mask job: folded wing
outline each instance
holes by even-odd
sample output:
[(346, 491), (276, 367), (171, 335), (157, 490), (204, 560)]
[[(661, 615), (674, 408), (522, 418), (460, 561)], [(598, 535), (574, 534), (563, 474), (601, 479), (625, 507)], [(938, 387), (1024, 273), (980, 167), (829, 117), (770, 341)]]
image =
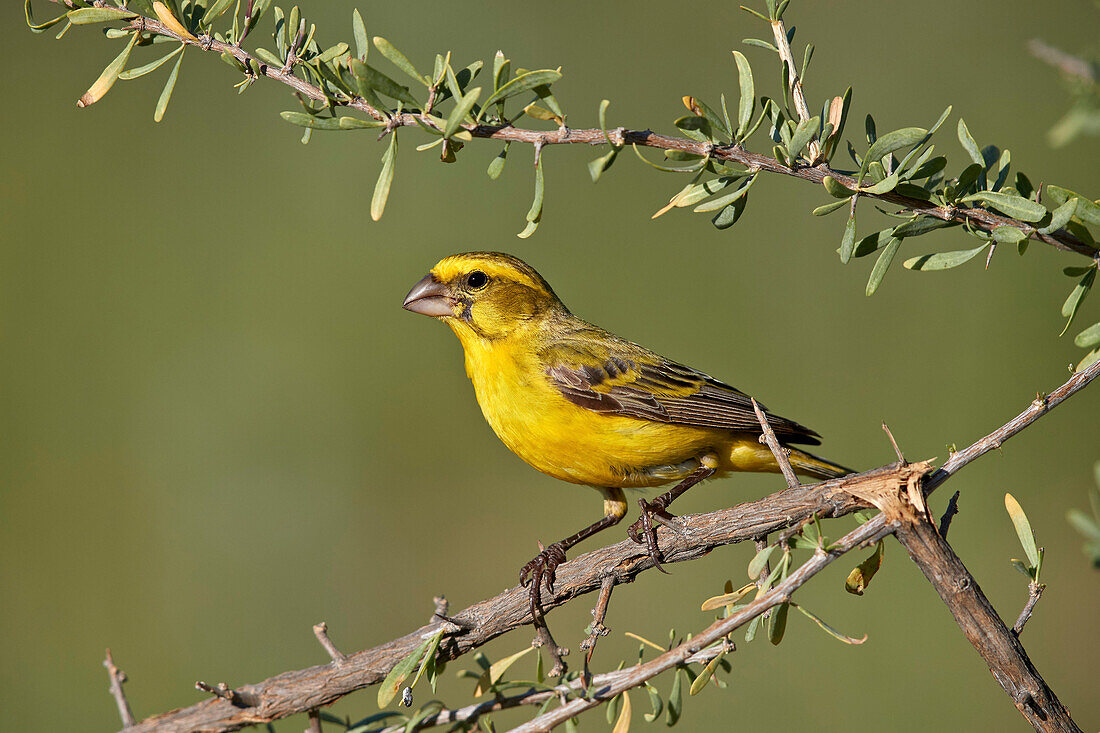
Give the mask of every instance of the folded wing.
[[(595, 412), (625, 416), (665, 423), (748, 432), (760, 432), (760, 426), (748, 395), (733, 387), (696, 370), (668, 360), (638, 345), (592, 327), (555, 342), (540, 354), (551, 382), (571, 403)], [(780, 442), (816, 445), (821, 442), (817, 433), (791, 420), (772, 414), (760, 404)]]

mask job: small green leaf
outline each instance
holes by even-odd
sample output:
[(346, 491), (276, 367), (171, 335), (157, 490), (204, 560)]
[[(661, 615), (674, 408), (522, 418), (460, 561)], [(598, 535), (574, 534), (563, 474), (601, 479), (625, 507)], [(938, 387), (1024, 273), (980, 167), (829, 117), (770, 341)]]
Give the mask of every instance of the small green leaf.
[(865, 294), (869, 297), (876, 292), (893, 260), (900, 246), (902, 239), (893, 236), (877, 259), (869, 277), (865, 290)]
[(436, 657), (440, 644), (441, 639), (444, 633), (442, 628), (430, 638), (429, 643), (418, 670), (413, 680), (408, 687), (415, 687), (423, 675), (427, 673), (430, 679), (434, 676), (433, 672), (436, 662)]
[(157, 69), (169, 60), (182, 52), (187, 44), (181, 44), (178, 48), (148, 64), (143, 66), (123, 71), (119, 75), (119, 80), (128, 80), (138, 78), (147, 74)]
[(1089, 348), (1095, 346), (1100, 345), (1100, 322), (1089, 327), (1077, 334), (1074, 340), (1075, 345), (1082, 348)]
[(1039, 227), (1037, 231), (1044, 234), (1050, 234), (1066, 226), (1077, 209), (1077, 205), (1080, 199), (1075, 197), (1071, 197), (1055, 209), (1051, 214), (1051, 221), (1047, 226)]
[(807, 146), (817, 133), (820, 125), (820, 116), (815, 116), (807, 120), (803, 120), (799, 122), (792, 137), (789, 151), (792, 158), (800, 156)]
[(672, 727), (678, 722), (681, 716), (683, 707), (683, 699), (681, 681), (681, 669), (677, 668), (673, 671), (674, 679), (667, 703), (666, 710), (666, 717), (665, 721), (667, 726)]
[(973, 249), (924, 255), (906, 260), (903, 264), (904, 268), (922, 271), (929, 271), (950, 269), (961, 265), (971, 260), (988, 246), (984, 243)]
[(1048, 196), (1057, 204), (1063, 204), (1074, 198), (1078, 199), (1075, 214), (1079, 219), (1087, 224), (1100, 225), (1100, 206), (1086, 197), (1067, 189), (1058, 186), (1048, 185), (1044, 189)]
[(420, 661), (432, 639), (428, 637), (415, 650), (401, 660), (393, 667), (380, 686), (377, 695), (377, 703), (379, 708), (386, 708), (396, 695), (404, 681)]
[(83, 108), (88, 106), (99, 100), (111, 89), (127, 62), (138, 37), (140, 33), (134, 32), (131, 36), (129, 41), (121, 52), (105, 69), (89, 89), (77, 102), (77, 106)]
[(510, 142), (506, 142), (502, 150), (490, 163), (487, 170), (487, 174), (492, 180), (496, 180), (500, 175), (504, 167), (506, 160)]
[(994, 240), (1000, 244), (1017, 245), (1028, 238), (1027, 234), (1022, 230), (1013, 226), (1000, 226), (993, 229), (990, 233)]
[(941, 228), (953, 226), (955, 222), (947, 221), (930, 216), (921, 216), (902, 224), (892, 230), (892, 235), (900, 238), (919, 236), (931, 231)]
[[(909, 180), (918, 180), (928, 178), (945, 169), (947, 162), (947, 158), (943, 156), (937, 156), (915, 165), (912, 173), (907, 173), (906, 176)], [(932, 145), (927, 152), (931, 152), (935, 149)]]
[(1004, 501), (1006, 510), (1012, 521), (1019, 539), (1032, 568), (1036, 567), (1040, 561), (1039, 553), (1035, 543), (1034, 535), (1027, 517), (1018, 502), (1010, 493), (1006, 493)]
[(696, 115), (688, 115), (677, 119), (673, 124), (686, 136), (700, 142), (711, 142), (715, 139), (712, 127), (710, 123), (705, 117)]
[(744, 638), (746, 643), (752, 643), (755, 639), (762, 622), (762, 616), (757, 616), (750, 621), (746, 629)]
[(844, 635), (829, 625), (814, 614), (810, 612), (800, 605), (792, 603), (796, 608), (813, 621), (820, 627), (835, 638), (847, 644), (856, 645), (864, 643), (867, 639), (866, 634), (861, 638), (855, 638)]
[(267, 65), (274, 68), (280, 68), (283, 64), (283, 60), (281, 59), (273, 53), (262, 47), (257, 47), (254, 52), (254, 55)]
[[(854, 208), (847, 221), (840, 245), (840, 259), (843, 264), (847, 264), (850, 260), (852, 256), (854, 248), (856, 231), (856, 220)], [(855, 202), (855, 195), (850, 201)]]
[(382, 37), (374, 37), (373, 40), (374, 45), (391, 63), (411, 78), (427, 86), (431, 84), (431, 80), (426, 78), (419, 74), (413, 65), (405, 55), (394, 47), (388, 40)]
[(375, 91), (385, 95), (397, 101), (405, 102), (418, 107), (420, 103), (412, 96), (408, 88), (394, 81), (384, 74), (358, 59), (351, 59), (351, 69), (359, 87), (360, 94), (366, 97), (365, 91)]
[(486, 100), (482, 109), (483, 111), (491, 105), (521, 93), (532, 90), (537, 86), (548, 85), (560, 79), (562, 75), (558, 70), (544, 69), (525, 73), (514, 78), (495, 91)]
[(233, 5), (235, 0), (215, 0), (203, 14), (200, 23), (202, 27), (208, 28), (219, 18)]
[(464, 119), (476, 102), (482, 91), (480, 87), (476, 87), (464, 95), (461, 99), (457, 101), (454, 108), (448, 117), (446, 125), (444, 129), (444, 137), (449, 138), (455, 134), (459, 129)]
[(780, 644), (784, 636), (788, 614), (789, 603), (781, 603), (773, 611), (769, 619), (768, 637), (771, 644), (776, 645)]
[(337, 58), (342, 56), (348, 52), (349, 48), (347, 43), (341, 42), (325, 50), (317, 56), (314, 60), (321, 63), (328, 63)]
[(1029, 222), (1038, 222), (1047, 214), (1047, 210), (1042, 204), (1007, 193), (986, 191), (980, 191), (969, 196), (962, 198), (961, 202), (966, 203), (978, 201), (989, 205), (1006, 215), (1019, 220)]
[(721, 652), (711, 659), (703, 670), (692, 683), (689, 689), (689, 695), (693, 697), (703, 690), (710, 681), (721, 662), (724, 652)]
[(956, 181), (955, 185), (956, 195), (962, 195), (976, 183), (978, 179), (982, 174), (982, 165), (974, 163), (970, 165), (961, 172)]
[(960, 143), (974, 164), (984, 168), (985, 161), (980, 149), (968, 129), (963, 119), (960, 118), (957, 125), (957, 134)]
[(815, 216), (823, 216), (833, 212), (841, 208), (849, 205), (849, 201), (845, 200), (840, 200), (817, 207), (811, 212)]
[(874, 195), (881, 195), (893, 190), (898, 185), (900, 172), (896, 171), (872, 186), (860, 188), (862, 192)]
[(494, 83), (494, 91), (499, 90), (510, 71), (510, 61), (504, 57), (503, 53), (498, 50), (494, 57), (493, 73)]
[(398, 146), (397, 145), (397, 135), (394, 131), (390, 136), (390, 143), (382, 157), (382, 167), (372, 196), (370, 212), (372, 220), (378, 221), (383, 214), (393, 179)]
[(1075, 372), (1082, 372), (1090, 368), (1095, 364), (1100, 361), (1100, 347), (1092, 351), (1083, 358), (1078, 364), (1075, 369)]
[(594, 183), (598, 182), (603, 172), (610, 168), (617, 156), (619, 151), (616, 149), (612, 149), (607, 153), (589, 162), (587, 167), (591, 178)]
[(1031, 571), (1025, 563), (1018, 559), (1013, 558), (1009, 561), (1015, 569), (1030, 580), (1033, 580), (1033, 576)]
[(540, 154), (536, 163), (535, 174), (535, 185), (533, 202), (526, 217), (528, 223), (524, 230), (516, 236), (525, 239), (531, 236), (536, 230), (541, 220), (543, 208), (544, 188), (544, 176), (543, 172), (542, 159)]
[(106, 8), (84, 8), (72, 10), (67, 13), (67, 20), (75, 25), (90, 24), (123, 20), (136, 17), (135, 13), (124, 9)]
[(746, 194), (736, 200), (731, 204), (718, 212), (711, 220), (712, 225), (719, 230), (724, 230), (734, 225), (742, 215), (747, 207), (748, 195)]
[(829, 194), (837, 198), (850, 199), (853, 192), (833, 177), (826, 174), (822, 180), (822, 184)]
[(753, 580), (757, 579), (760, 575), (772, 554), (776, 550), (776, 545), (770, 545), (759, 550), (750, 562), (748, 566), (748, 577)]
[(739, 142), (743, 141), (750, 124), (755, 104), (755, 97), (754, 82), (750, 65), (746, 57), (738, 51), (733, 51), (739, 77), (740, 95), (738, 110), (738, 121), (735, 139)]
[(763, 48), (778, 53), (778, 48), (771, 43), (760, 39), (752, 38), (742, 39), (742, 43), (749, 46), (753, 46)]
[(893, 238), (895, 238), (894, 230), (888, 228), (866, 236), (861, 239), (856, 243), (852, 256), (856, 258), (864, 257), (882, 249), (888, 245)]
[(645, 686), (653, 712), (643, 714), (643, 716), (646, 722), (652, 722), (660, 716), (664, 706), (662, 699), (658, 690), (646, 681)]
[(689, 97), (696, 108), (701, 112), (703, 117), (709, 122), (712, 128), (720, 133), (727, 139), (732, 139), (732, 131), (727, 128), (724, 119), (720, 116), (704, 102), (697, 98)]
[(353, 35), (356, 46), (356, 54), (359, 59), (365, 61), (368, 55), (370, 45), (363, 19), (358, 9), (353, 9)]
[(710, 201), (700, 204), (692, 210), (696, 213), (703, 213), (722, 209), (732, 204), (736, 201), (747, 195), (749, 191), (754, 184), (759, 174), (754, 174), (733, 193), (719, 197)]
[(477, 697), (490, 692), (504, 674), (513, 664), (535, 648), (531, 645), (521, 651), (497, 661), (490, 666), (483, 674), (473, 695)]
[(158, 123), (162, 121), (175, 86), (178, 76), (183, 56), (182, 50), (185, 47), (181, 46), (181, 52), (168, 78), (155, 106), (154, 115), (154, 121)]
[(871, 161), (878, 161), (888, 155), (900, 149), (914, 145), (922, 141), (927, 134), (927, 130), (923, 128), (911, 127), (895, 130), (878, 137), (870, 147), (863, 160), (858, 177), (858, 183), (861, 184)]
[(1088, 294), (1094, 282), (1096, 275), (1096, 266), (1087, 268), (1088, 269), (1071, 292), (1064, 303), (1061, 310), (1062, 316), (1068, 318), (1067, 322), (1060, 335), (1064, 334), (1072, 323), (1084, 299)]
[(285, 111), (279, 114), (283, 119), (292, 124), (311, 129), (327, 130), (331, 131), (340, 130), (367, 129), (385, 127), (386, 123), (382, 121), (366, 120), (347, 116), (334, 118), (320, 117), (296, 111)]

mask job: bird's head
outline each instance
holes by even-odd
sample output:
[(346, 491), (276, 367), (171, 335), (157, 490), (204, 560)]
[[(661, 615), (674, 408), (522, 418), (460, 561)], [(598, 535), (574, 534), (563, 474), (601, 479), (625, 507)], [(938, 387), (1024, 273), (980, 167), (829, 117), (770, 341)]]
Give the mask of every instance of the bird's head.
[(465, 343), (468, 338), (496, 339), (506, 337), (519, 329), (555, 312), (565, 312), (565, 308), (545, 280), (529, 265), (510, 255), (492, 252), (477, 252), (452, 255), (442, 260), (410, 290), (402, 306), (409, 311), (443, 319)]

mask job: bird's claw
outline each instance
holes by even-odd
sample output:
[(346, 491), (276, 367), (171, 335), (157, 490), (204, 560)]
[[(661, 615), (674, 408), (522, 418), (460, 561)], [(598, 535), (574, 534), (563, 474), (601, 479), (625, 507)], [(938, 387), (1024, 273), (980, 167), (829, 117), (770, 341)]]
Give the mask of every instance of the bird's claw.
[(657, 569), (665, 574), (669, 574), (661, 564), (661, 553), (658, 545), (654, 520), (684, 535), (684, 530), (676, 516), (668, 512), (663, 502), (659, 498), (653, 502), (648, 502), (642, 498), (638, 500), (641, 511), (641, 517), (627, 529), (628, 536), (636, 543), (645, 545), (649, 555)]
[(531, 582), (532, 597), (538, 597), (540, 584), (544, 581), (547, 589), (550, 593), (554, 593), (554, 582), (556, 578), (556, 568), (566, 561), (565, 550), (561, 543), (553, 543), (544, 549), (530, 561), (524, 565), (520, 572), (520, 585), (527, 586)]

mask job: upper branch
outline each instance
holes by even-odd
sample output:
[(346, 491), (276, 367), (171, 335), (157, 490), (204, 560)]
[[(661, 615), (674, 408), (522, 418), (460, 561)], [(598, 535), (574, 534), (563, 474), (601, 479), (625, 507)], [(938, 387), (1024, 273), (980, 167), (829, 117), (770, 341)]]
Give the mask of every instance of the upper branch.
[[(893, 191), (877, 194), (861, 190), (855, 178), (836, 171), (823, 163), (811, 166), (788, 166), (774, 158), (750, 152), (737, 144), (723, 145), (657, 134), (649, 130), (621, 128), (614, 133), (616, 144), (623, 143), (665, 150), (675, 150), (740, 164), (752, 170), (781, 174), (820, 184), (828, 175), (861, 197), (875, 198), (900, 206), (916, 215), (926, 215), (945, 221), (957, 221), (987, 232), (1002, 226), (1016, 227), (1030, 237), (1061, 250), (1100, 259), (1100, 250), (1062, 229), (1045, 235), (1026, 223), (982, 209), (938, 205), (929, 201), (903, 195)], [(258, 69), (258, 74), (286, 85), (303, 97), (317, 102), (359, 110), (375, 120), (388, 120), (387, 130), (425, 124), (424, 115), (417, 113), (389, 113), (379, 109), (359, 96), (337, 100), (320, 88), (295, 75), (292, 63), (276, 68), (236, 45), (219, 41), (208, 35), (195, 36), (180, 32), (155, 19), (139, 15), (128, 24), (127, 29), (161, 35), (206, 51), (231, 55), (250, 69)], [(571, 129), (562, 124), (558, 129), (545, 131), (519, 128), (510, 125), (472, 125), (464, 122), (462, 126), (473, 137), (531, 144), (540, 149), (547, 145), (573, 144), (606, 145), (609, 137), (600, 129)], [(802, 99), (799, 114), (808, 114), (791, 58), (791, 84), (796, 87), (795, 100)], [(114, 7), (102, 0), (91, 3), (98, 7)], [(777, 37), (783, 31), (781, 22), (776, 29)], [(55, 3), (65, 4), (64, 0), (50, 0)]]

